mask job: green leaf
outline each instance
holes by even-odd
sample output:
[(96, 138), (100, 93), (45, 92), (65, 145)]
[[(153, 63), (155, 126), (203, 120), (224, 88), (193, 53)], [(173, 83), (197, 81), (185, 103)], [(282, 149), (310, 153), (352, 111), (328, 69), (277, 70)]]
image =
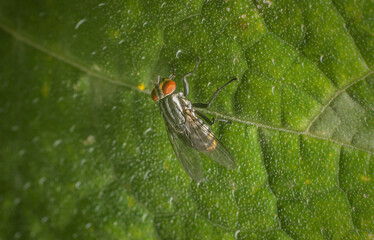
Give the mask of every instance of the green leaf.
[[(2, 0), (0, 4), (1, 73), (0, 90), (1, 161), (0, 176), (0, 239), (311, 239), (372, 239), (374, 235), (374, 8), (374, 1), (291, 1), (192, 1), (36, 1)], [(231, 84), (221, 92), (206, 114), (230, 120), (233, 124), (219, 123), (212, 129), (236, 159), (237, 170), (229, 170), (204, 157), (202, 162), (206, 181), (198, 184), (190, 180), (180, 165), (169, 142), (162, 117), (149, 95), (157, 76), (168, 77), (172, 71), (168, 61), (175, 65), (178, 90), (183, 90), (182, 77), (193, 69), (198, 55), (201, 61), (196, 73), (188, 79), (191, 92), (188, 97), (193, 102), (207, 102), (216, 89), (237, 75), (241, 81)]]

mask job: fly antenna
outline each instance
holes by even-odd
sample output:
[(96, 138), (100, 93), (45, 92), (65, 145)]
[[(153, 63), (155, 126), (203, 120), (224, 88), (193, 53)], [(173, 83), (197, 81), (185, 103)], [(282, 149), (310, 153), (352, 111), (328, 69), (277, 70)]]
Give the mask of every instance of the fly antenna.
[(176, 70), (174, 64), (173, 64), (170, 62), (167, 63), (170, 65), (171, 65), (173, 72), (169, 77), (170, 80), (173, 80), (175, 77)]

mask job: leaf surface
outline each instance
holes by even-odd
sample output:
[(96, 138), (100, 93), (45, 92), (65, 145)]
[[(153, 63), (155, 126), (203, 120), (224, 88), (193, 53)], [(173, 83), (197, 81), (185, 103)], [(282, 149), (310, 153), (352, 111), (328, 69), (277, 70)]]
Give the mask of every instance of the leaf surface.
[[(45, 239), (158, 239), (373, 239), (374, 229), (374, 74), (374, 1), (191, 1), (87, 1), (35, 1), (31, 2), (2, 0), (0, 4), (1, 71), (0, 104), (1, 144), (0, 194), (1, 212), (0, 238)], [(212, 129), (236, 159), (237, 170), (228, 170), (205, 157), (202, 162), (206, 181), (198, 184), (190, 180), (179, 164), (168, 140), (162, 116), (149, 95), (157, 76), (168, 77), (172, 71), (169, 61), (175, 66), (178, 90), (183, 91), (182, 77), (194, 68), (197, 55), (202, 60), (195, 74), (189, 78), (191, 102), (207, 102), (217, 88), (237, 75), (240, 81), (223, 89), (209, 110), (204, 111), (207, 115), (231, 120), (233, 125), (218, 123)]]

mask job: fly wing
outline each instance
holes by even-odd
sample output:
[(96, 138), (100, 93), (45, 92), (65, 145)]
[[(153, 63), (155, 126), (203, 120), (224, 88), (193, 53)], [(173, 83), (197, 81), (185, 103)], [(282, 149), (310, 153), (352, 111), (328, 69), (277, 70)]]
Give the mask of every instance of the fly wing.
[(214, 137), (215, 139), (215, 145), (216, 143), (215, 149), (214, 149), (210, 151), (202, 151), (203, 155), (204, 154), (216, 162), (226, 167), (226, 168), (234, 170), (236, 168), (236, 164), (234, 159), (230, 152), (226, 149), (226, 148), (218, 139)]
[[(223, 166), (229, 169), (236, 169), (236, 164), (234, 159), (230, 152), (226, 148), (215, 136), (209, 126), (204, 123), (200, 120), (196, 118), (192, 121), (186, 121), (186, 127), (189, 133), (186, 135), (189, 137), (190, 141), (195, 148), (200, 152), (207, 156), (211, 159)], [(192, 120), (195, 116), (190, 116)]]
[(203, 175), (201, 163), (199, 155), (197, 151), (191, 147), (189, 143), (187, 143), (185, 138), (183, 138), (184, 135), (178, 133), (172, 128), (166, 125), (166, 127), (169, 139), (173, 147), (175, 153), (178, 159), (185, 171), (191, 178), (197, 182), (203, 181)]

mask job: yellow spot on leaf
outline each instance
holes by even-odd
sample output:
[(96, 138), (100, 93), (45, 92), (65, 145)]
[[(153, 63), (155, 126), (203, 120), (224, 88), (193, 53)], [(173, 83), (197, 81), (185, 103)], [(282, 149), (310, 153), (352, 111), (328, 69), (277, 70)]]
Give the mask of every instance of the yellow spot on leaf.
[(41, 90), (41, 92), (44, 97), (48, 97), (50, 91), (50, 87), (47, 82), (44, 82), (43, 86)]
[(235, 182), (231, 182), (231, 187), (232, 191), (235, 191), (236, 190), (236, 186)]
[(171, 166), (169, 161), (165, 161), (163, 165), (163, 168), (166, 170), (171, 170)]
[(134, 205), (134, 199), (131, 195), (128, 201), (128, 208), (132, 208)]
[(67, 187), (70, 191), (73, 191), (74, 189), (74, 185), (72, 184), (68, 184)]
[(305, 181), (306, 186), (307, 185), (311, 183), (311, 179), (310, 181), (309, 179)]
[(371, 178), (364, 175), (362, 175), (361, 178), (362, 180), (367, 182), (371, 180)]
[(112, 30), (109, 31), (109, 37), (113, 39), (117, 39), (120, 35), (120, 32), (117, 30), (112, 29)]
[(257, 186), (253, 186), (252, 189), (252, 193), (253, 193), (257, 192), (260, 188)]
[(145, 88), (145, 85), (142, 83), (136, 87), (138, 87), (138, 90), (139, 88), (142, 92)]

